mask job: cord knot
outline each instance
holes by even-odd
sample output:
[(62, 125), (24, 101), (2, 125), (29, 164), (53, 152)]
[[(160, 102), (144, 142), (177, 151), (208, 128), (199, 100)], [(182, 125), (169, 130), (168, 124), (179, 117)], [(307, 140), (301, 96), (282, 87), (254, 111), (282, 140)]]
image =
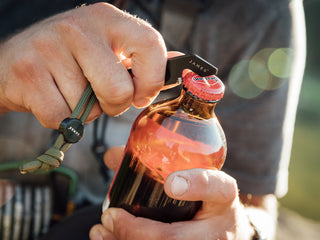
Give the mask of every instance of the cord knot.
[(60, 150), (54, 147), (51, 147), (43, 154), (39, 156), (35, 159), (24, 164), (20, 167), (20, 172), (23, 174), (37, 170), (52, 170), (58, 167), (59, 167), (62, 162), (64, 157), (64, 153)]

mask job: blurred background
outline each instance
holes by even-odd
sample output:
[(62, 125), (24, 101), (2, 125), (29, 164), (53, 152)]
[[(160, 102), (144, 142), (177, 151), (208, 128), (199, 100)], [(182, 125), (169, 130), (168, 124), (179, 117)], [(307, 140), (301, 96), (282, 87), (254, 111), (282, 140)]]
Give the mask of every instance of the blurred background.
[(280, 213), (278, 240), (289, 239), (305, 239), (307, 240), (320, 239), (320, 64), (320, 29), (319, 25), (320, 21), (320, 0), (304, 0), (307, 36), (307, 61), (298, 110), (291, 158), (289, 180), (289, 192), (280, 202), (281, 206)]

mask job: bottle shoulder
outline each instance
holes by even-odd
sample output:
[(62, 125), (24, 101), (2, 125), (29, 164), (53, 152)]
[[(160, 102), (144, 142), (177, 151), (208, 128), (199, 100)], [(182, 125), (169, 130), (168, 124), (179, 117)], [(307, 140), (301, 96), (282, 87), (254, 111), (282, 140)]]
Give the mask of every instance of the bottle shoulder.
[(177, 106), (176, 108), (169, 108), (165, 107), (161, 108), (156, 111), (145, 110), (136, 120), (133, 127), (133, 130), (138, 131), (159, 132), (159, 129), (166, 129), (168, 132), (168, 137), (173, 134), (177, 134), (182, 135), (188, 138), (193, 140), (210, 144), (210, 143), (218, 141), (225, 142), (225, 135), (223, 130), (215, 114), (211, 119), (204, 119), (200, 117), (190, 114), (186, 112), (181, 108)]
[(142, 116), (147, 116), (150, 118), (163, 116), (160, 118), (171, 118), (178, 119), (182, 121), (191, 121), (197, 123), (197, 122), (205, 124), (209, 124), (211, 121), (215, 121), (216, 116), (213, 110), (212, 103), (208, 105), (204, 103), (200, 103), (197, 101), (186, 101), (186, 97), (183, 95), (178, 98), (157, 103), (151, 105), (143, 111)]

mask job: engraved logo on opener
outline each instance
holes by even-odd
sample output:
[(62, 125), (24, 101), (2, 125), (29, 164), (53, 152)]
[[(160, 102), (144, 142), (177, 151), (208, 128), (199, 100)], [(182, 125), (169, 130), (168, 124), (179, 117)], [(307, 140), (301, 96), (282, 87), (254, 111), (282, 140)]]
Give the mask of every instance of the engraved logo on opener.
[(193, 65), (194, 66), (200, 70), (205, 73), (210, 70), (206, 68), (201, 65), (195, 61), (191, 59), (189, 62), (189, 64)]

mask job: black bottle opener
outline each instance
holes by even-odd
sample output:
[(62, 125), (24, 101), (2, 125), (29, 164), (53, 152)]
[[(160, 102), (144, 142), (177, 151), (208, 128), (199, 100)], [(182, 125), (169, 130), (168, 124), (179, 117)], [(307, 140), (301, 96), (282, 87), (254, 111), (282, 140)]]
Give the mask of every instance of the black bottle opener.
[[(202, 58), (195, 54), (191, 54), (187, 55), (184, 55), (172, 58), (167, 60), (166, 70), (165, 77), (165, 81), (164, 86), (160, 90), (166, 90), (172, 88), (181, 84), (182, 82), (182, 73), (184, 69), (189, 69), (191, 70), (200, 76), (203, 77), (217, 74), (218, 70), (216, 67)], [(132, 71), (129, 67), (128, 71), (132, 76)]]
[(162, 89), (160, 90), (164, 90), (169, 89), (178, 85), (181, 84), (182, 80), (182, 73), (184, 69), (189, 69), (191, 70), (200, 76), (203, 77), (217, 74), (218, 70), (215, 66), (203, 59), (197, 55), (193, 54), (189, 54), (191, 55), (185, 55), (176, 57), (169, 59), (168, 59), (166, 68), (165, 83)]

